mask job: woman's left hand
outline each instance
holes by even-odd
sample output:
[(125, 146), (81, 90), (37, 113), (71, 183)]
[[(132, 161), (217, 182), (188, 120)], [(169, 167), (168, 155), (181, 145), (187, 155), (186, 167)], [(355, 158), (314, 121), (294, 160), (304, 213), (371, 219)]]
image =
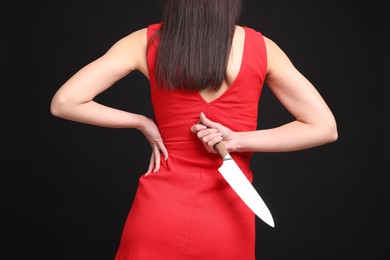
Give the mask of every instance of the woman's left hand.
[(222, 141), (229, 153), (235, 151), (235, 138), (237, 137), (236, 132), (234, 132), (228, 128), (219, 123), (209, 120), (202, 112), (200, 115), (200, 123), (196, 124), (191, 127), (191, 131), (197, 135), (197, 136), (202, 142), (207, 151), (211, 153), (218, 153), (213, 149), (214, 145)]

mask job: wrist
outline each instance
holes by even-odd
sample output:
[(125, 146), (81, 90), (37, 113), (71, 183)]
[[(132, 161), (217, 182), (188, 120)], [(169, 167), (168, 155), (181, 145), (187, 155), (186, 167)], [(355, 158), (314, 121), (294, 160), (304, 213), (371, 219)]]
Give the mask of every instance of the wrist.
[(242, 133), (240, 132), (234, 132), (233, 135), (232, 141), (233, 139), (232, 146), (232, 152), (242, 152), (242, 141), (241, 143), (242, 137), (241, 139)]
[(249, 132), (235, 132), (234, 141), (234, 148), (235, 152), (246, 152), (250, 151), (250, 148), (248, 146), (248, 138), (247, 133)]
[(146, 129), (148, 124), (150, 120), (150, 119), (145, 116), (141, 115), (138, 115), (138, 116), (136, 120), (135, 128), (142, 132)]

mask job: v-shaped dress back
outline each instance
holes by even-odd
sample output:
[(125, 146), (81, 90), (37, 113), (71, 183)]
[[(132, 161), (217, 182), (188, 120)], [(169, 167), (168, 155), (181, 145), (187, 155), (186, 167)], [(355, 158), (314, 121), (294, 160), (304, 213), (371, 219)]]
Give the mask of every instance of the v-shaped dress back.
[[(267, 70), (267, 60), (264, 40), (261, 33), (244, 26), (245, 32), (244, 50), (240, 70), (236, 78), (224, 93), (209, 103), (197, 92), (189, 92), (181, 90), (167, 90), (157, 87), (155, 81), (155, 58), (159, 41), (158, 36), (151, 42), (147, 54), (152, 103), (156, 121), (169, 154), (169, 160), (161, 162), (161, 168), (158, 173), (140, 177), (136, 194), (125, 224), (115, 260), (161, 260), (187, 259), (212, 260), (224, 259), (239, 260), (255, 260), (255, 215), (241, 200), (217, 171), (222, 164), (222, 160), (218, 155), (207, 152), (198, 138), (189, 129), (198, 121), (200, 112), (204, 112), (207, 117), (228, 127), (234, 131), (249, 131), (257, 129), (258, 105)], [(251, 152), (245, 153), (230, 153), (251, 182), (253, 177), (250, 165)], [(159, 29), (161, 23), (148, 25), (148, 42)]]

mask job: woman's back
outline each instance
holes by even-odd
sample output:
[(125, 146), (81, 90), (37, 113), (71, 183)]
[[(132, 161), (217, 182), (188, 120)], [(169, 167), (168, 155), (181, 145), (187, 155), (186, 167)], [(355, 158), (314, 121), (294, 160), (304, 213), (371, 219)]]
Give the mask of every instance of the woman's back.
[(234, 81), (239, 73), (241, 67), (244, 49), (245, 37), (245, 31), (243, 27), (237, 25), (234, 35), (232, 45), (229, 56), (228, 61), (226, 72), (226, 78), (218, 91), (201, 90), (200, 93), (203, 98), (206, 102), (210, 102), (215, 99), (222, 95)]
[[(223, 160), (216, 154), (208, 153), (189, 128), (198, 121), (200, 112), (204, 112), (208, 117), (218, 121), (238, 131), (248, 131), (255, 130), (257, 126), (257, 112), (259, 99), (266, 72), (266, 55), (264, 41), (260, 33), (245, 27), (237, 27), (227, 68), (226, 78), (217, 94), (207, 91), (188, 91), (181, 89), (169, 89), (158, 86), (155, 81), (155, 64), (159, 41), (157, 37), (149, 46), (147, 59), (152, 101), (156, 122), (169, 154), (169, 160), (163, 162), (157, 175), (149, 175), (145, 178), (141, 177), (137, 194), (125, 226), (117, 259), (237, 259), (250, 260), (254, 259), (254, 215), (218, 172)], [(231, 153), (235, 160), (250, 180), (252, 180), (252, 172), (250, 168), (250, 158), (253, 153)], [(153, 24), (148, 27), (148, 39), (151, 39), (162, 24)], [(155, 222), (155, 213), (162, 222)], [(160, 244), (152, 249), (147, 245)], [(210, 242), (220, 240), (218, 244), (210, 244)]]
[[(210, 155), (202, 146), (195, 136), (190, 131), (190, 127), (199, 120), (199, 112), (204, 112), (209, 118), (220, 122), (237, 131), (249, 131), (257, 129), (257, 116), (258, 104), (267, 69), (265, 44), (261, 34), (247, 27), (237, 27), (232, 49), (229, 58), (225, 79), (217, 93), (209, 90), (193, 91), (188, 91), (180, 89), (173, 90), (157, 86), (155, 79), (155, 64), (159, 41), (157, 37), (149, 46), (147, 58), (152, 100), (155, 119), (165, 143), (171, 155), (176, 155), (171, 151), (181, 148), (174, 146), (183, 141), (182, 148), (184, 152), (188, 152), (188, 145), (194, 146), (206, 157), (205, 159), (212, 157), (214, 161), (221, 162), (216, 159), (217, 155)], [(155, 24), (148, 27), (148, 39), (152, 39), (155, 32), (160, 28), (161, 24)], [(249, 160), (250, 154), (246, 153), (236, 155)]]

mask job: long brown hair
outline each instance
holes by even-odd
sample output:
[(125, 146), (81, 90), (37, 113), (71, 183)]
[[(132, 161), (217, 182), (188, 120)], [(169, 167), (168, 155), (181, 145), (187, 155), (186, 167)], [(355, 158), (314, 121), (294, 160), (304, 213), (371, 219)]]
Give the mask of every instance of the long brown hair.
[(227, 64), (233, 38), (235, 26), (238, 22), (240, 18), (242, 5), (241, 0), (163, 0), (162, 26), (159, 32), (160, 41), (157, 52), (156, 63), (156, 85), (173, 89), (200, 90), (208, 88), (216, 91), (220, 86), (225, 78)]

